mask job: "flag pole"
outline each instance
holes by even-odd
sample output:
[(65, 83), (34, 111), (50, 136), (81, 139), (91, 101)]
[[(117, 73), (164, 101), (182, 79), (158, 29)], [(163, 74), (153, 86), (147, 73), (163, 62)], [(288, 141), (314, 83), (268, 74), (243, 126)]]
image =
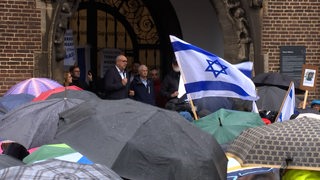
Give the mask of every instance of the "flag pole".
[(286, 93), (286, 95), (285, 95), (280, 108), (278, 113), (275, 119), (277, 121), (279, 117), (283, 107), (285, 101), (290, 91), (291, 87), (294, 82), (292, 81), (291, 81), (288, 89)]
[(302, 110), (303, 109), (307, 108), (306, 107), (306, 105), (308, 94), (308, 90), (306, 90), (305, 93), (303, 104)]
[(188, 99), (191, 107), (191, 109), (193, 113), (195, 120), (198, 120), (198, 116), (196, 112), (196, 109), (192, 100), (189, 94), (187, 94)]
[[(195, 120), (198, 120), (198, 116), (196, 112), (196, 109), (193, 102), (191, 97), (190, 94), (187, 93), (187, 97), (190, 105), (191, 106), (191, 110), (193, 114)], [(177, 61), (180, 68), (180, 74), (182, 78), (183, 82), (184, 85), (186, 81), (185, 78), (184, 74), (180, 65), (179, 64), (180, 63), (178, 59), (176, 59)]]
[[(196, 112), (196, 108), (195, 107), (192, 99), (190, 95), (190, 94), (187, 93), (187, 97), (189, 101), (189, 103), (191, 107), (192, 112), (194, 116), (195, 120), (198, 120), (198, 116)], [(184, 75), (181, 70), (181, 69), (180, 67), (181, 75), (183, 80), (183, 84), (185, 84), (186, 81), (185, 80)]]

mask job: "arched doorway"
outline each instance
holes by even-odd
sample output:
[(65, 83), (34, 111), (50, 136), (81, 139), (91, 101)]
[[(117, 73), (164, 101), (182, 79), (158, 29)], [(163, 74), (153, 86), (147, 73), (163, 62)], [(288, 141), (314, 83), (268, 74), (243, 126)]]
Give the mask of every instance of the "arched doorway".
[[(73, 30), (74, 43), (77, 48), (78, 63), (82, 68), (82, 74), (86, 76), (86, 72), (90, 69), (99, 76), (103, 77), (104, 68), (113, 63), (114, 57), (117, 53), (122, 53), (127, 56), (129, 61), (128, 65), (130, 69), (131, 62), (138, 61), (145, 64), (151, 68), (166, 69), (168, 58), (172, 53), (168, 47), (169, 43), (169, 31), (163, 31), (165, 25), (159, 21), (158, 13), (153, 12), (153, 15), (149, 9), (158, 5), (155, 3), (150, 3), (146, 4), (141, 0), (115, 1), (91, 0), (81, 0), (77, 10), (70, 19), (69, 28)], [(179, 23), (170, 23), (176, 26), (174, 29), (179, 29)], [(177, 21), (176, 18), (171, 16), (171, 21)], [(165, 1), (161, 4), (171, 5)], [(173, 9), (168, 7), (165, 9)]]

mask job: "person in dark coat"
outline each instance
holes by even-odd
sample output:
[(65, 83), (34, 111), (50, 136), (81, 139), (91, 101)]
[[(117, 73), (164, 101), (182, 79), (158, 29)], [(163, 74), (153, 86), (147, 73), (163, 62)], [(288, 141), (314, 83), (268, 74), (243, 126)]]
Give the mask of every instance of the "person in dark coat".
[(161, 85), (160, 90), (161, 95), (167, 99), (167, 100), (171, 100), (172, 99), (177, 98), (178, 94), (179, 81), (180, 77), (180, 70), (178, 65), (176, 61), (174, 61), (173, 63), (172, 61), (172, 66), (173, 70), (168, 73), (165, 77)]
[(132, 70), (128, 71), (128, 79), (129, 83), (131, 83), (135, 77), (136, 76), (140, 75), (139, 74), (138, 70), (141, 64), (140, 61), (133, 61), (131, 65), (131, 69)]
[(132, 98), (135, 100), (152, 105), (155, 105), (155, 101), (154, 86), (152, 79), (148, 78), (148, 70), (147, 66), (143, 65), (140, 65), (138, 69), (139, 76), (135, 76), (135, 77), (131, 83), (130, 87), (131, 88), (129, 89), (134, 91), (134, 95)]
[(156, 106), (163, 108), (165, 107), (166, 100), (167, 99), (162, 96), (161, 96), (160, 92), (161, 84), (161, 80), (159, 76), (159, 70), (155, 68), (154, 68), (150, 70), (150, 73), (148, 73), (153, 81), (154, 86), (155, 98)]
[[(115, 66), (112, 66), (106, 70), (104, 77), (104, 81), (105, 97), (107, 99), (121, 99), (128, 98), (129, 92), (129, 90), (128, 75), (126, 71), (127, 61), (128, 63), (127, 59), (124, 55), (120, 55), (116, 57), (116, 59)], [(134, 92), (130, 92), (131, 97), (133, 95), (132, 93)]]
[(80, 77), (80, 70), (79, 66), (75, 65), (69, 68), (69, 71), (72, 77), (72, 82), (69, 83), (69, 86), (73, 86), (72, 85), (82, 88), (84, 90), (90, 91), (94, 93), (96, 93), (96, 85), (94, 79), (93, 81), (93, 76), (91, 71), (88, 71), (87, 77), (89, 82), (89, 84), (86, 83), (88, 82), (83, 81)]
[(84, 81), (80, 79), (80, 70), (79, 66), (75, 65), (69, 68), (69, 72), (70, 72), (72, 77), (72, 81), (69, 85), (71, 86), (72, 85), (79, 87), (85, 90), (89, 90), (89, 85)]
[(186, 102), (187, 97), (184, 95), (180, 98), (178, 98), (178, 92), (180, 76), (180, 69), (176, 61), (172, 61), (172, 71), (169, 72), (165, 77), (161, 85), (160, 92), (163, 97), (167, 99), (167, 101), (164, 108), (180, 112), (181, 111), (187, 111), (191, 112), (191, 108), (189, 104), (189, 103)]

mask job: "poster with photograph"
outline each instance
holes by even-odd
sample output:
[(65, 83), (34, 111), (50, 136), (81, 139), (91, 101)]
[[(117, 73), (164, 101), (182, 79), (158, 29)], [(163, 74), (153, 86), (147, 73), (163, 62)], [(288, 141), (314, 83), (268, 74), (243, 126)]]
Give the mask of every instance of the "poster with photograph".
[(300, 87), (298, 88), (305, 90), (313, 90), (315, 89), (317, 76), (318, 68), (317, 66), (309, 65), (304, 64), (302, 68), (302, 75), (300, 83)]

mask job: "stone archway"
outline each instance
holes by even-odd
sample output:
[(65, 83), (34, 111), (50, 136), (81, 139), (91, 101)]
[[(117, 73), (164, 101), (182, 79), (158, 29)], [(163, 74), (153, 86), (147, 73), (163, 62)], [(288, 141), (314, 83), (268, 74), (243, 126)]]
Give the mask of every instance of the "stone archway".
[[(260, 51), (260, 29), (259, 15), (260, 9), (262, 6), (262, 0), (253, 0), (249, 1), (239, 0), (210, 0), (211, 4), (216, 10), (218, 18), (224, 33), (224, 50), (225, 58), (229, 60), (232, 64), (244, 60), (254, 61), (256, 71), (263, 71), (263, 62)], [(48, 50), (43, 52), (36, 58), (36, 71), (35, 75), (50, 77), (59, 81), (62, 81), (63, 69), (63, 63), (60, 58), (64, 57), (63, 39), (65, 30), (67, 26), (69, 19), (74, 11), (78, 8), (79, 0), (74, 1), (72, 0), (48, 1), (42, 0), (42, 3), (45, 3), (46, 11), (52, 14), (46, 16), (45, 20), (52, 23), (46, 25), (47, 32), (43, 39), (43, 47)], [(162, 31), (167, 31), (159, 38), (165, 38), (165, 35), (170, 33), (179, 35), (178, 28), (172, 30), (168, 30), (163, 26)], [(155, 12), (155, 19), (165, 25), (164, 21), (161, 17), (161, 12)], [(152, 11), (157, 11), (155, 7), (152, 7), (152, 3), (146, 1)], [(165, 58), (170, 57), (170, 53), (168, 53)], [(52, 9), (48, 9), (49, 4)], [(166, 49), (170, 52), (170, 47)], [(157, 3), (153, 3), (160, 7)], [(169, 44), (164, 45), (168, 46)]]

